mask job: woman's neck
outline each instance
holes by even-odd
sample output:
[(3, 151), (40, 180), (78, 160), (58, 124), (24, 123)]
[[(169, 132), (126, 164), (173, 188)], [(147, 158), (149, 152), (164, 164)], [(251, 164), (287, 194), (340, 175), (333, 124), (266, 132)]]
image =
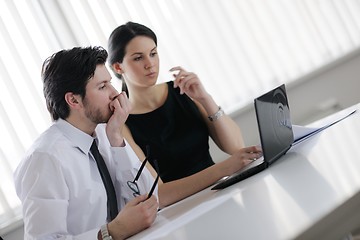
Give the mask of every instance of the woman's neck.
[(129, 99), (132, 105), (132, 109), (131, 113), (134, 114), (140, 114), (150, 112), (158, 108), (163, 105), (167, 97), (168, 90), (167, 88), (167, 84), (165, 83), (161, 83), (163, 84), (157, 84), (151, 87), (145, 88), (129, 88)]

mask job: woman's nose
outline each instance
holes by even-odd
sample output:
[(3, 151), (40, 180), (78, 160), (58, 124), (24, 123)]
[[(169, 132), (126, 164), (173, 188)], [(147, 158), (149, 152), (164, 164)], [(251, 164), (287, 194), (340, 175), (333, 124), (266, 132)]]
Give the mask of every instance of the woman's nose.
[(145, 64), (145, 69), (150, 69), (153, 65), (153, 63), (151, 59), (149, 58), (147, 58)]

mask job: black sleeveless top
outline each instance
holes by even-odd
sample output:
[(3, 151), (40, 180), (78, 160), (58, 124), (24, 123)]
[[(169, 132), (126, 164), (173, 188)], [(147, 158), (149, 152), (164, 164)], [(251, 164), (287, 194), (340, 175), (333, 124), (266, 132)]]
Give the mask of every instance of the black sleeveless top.
[(165, 182), (182, 178), (198, 172), (214, 164), (209, 151), (209, 134), (208, 129), (196, 105), (186, 94), (180, 95), (179, 88), (173, 88), (173, 81), (167, 82), (168, 88), (168, 95), (164, 104), (160, 107), (151, 112), (142, 114), (130, 114), (126, 122), (126, 124), (129, 128), (135, 141), (146, 155), (146, 145), (150, 145), (151, 159), (157, 159), (161, 178)]

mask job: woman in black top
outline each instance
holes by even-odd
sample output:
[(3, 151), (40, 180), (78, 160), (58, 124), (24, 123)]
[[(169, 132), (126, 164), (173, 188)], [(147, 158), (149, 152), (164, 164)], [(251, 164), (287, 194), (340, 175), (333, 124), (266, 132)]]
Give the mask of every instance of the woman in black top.
[[(159, 59), (157, 51), (157, 38), (152, 30), (143, 25), (129, 22), (115, 29), (110, 36), (108, 46), (110, 67), (113, 71), (123, 82), (123, 88), (128, 94), (132, 107), (131, 113), (126, 122), (126, 127), (123, 132), (126, 139), (140, 159), (145, 159), (146, 147), (150, 146), (150, 161), (157, 158), (161, 179), (159, 183), (159, 201), (161, 207), (175, 202), (209, 186), (221, 178), (237, 171), (253, 160), (261, 155), (261, 149), (255, 146), (244, 148), (241, 132), (236, 123), (222, 111), (221, 107), (216, 104), (212, 97), (204, 88), (196, 74), (188, 72), (181, 67), (175, 67), (170, 69), (175, 79), (171, 82), (156, 84), (159, 70)], [(232, 156), (222, 162), (214, 164), (209, 152), (209, 135), (219, 148)], [(154, 175), (156, 174), (152, 167), (148, 166)]]
[(141, 148), (146, 153), (146, 145), (150, 145), (152, 157), (157, 159), (160, 171), (160, 176), (163, 182), (167, 182), (189, 176), (202, 170), (214, 164), (209, 153), (209, 131), (197, 107), (191, 99), (185, 95), (179, 95), (179, 88), (174, 88), (172, 80), (166, 84), (168, 87), (168, 92), (167, 97), (163, 105), (152, 111), (140, 114), (130, 114), (126, 122), (135, 141)]

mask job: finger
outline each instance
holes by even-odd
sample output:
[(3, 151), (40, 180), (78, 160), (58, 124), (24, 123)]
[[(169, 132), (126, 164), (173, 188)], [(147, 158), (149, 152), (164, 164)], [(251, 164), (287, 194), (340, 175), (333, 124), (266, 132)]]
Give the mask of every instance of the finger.
[(180, 87), (180, 93), (183, 94), (183, 93), (188, 91), (192, 85), (197, 83), (197, 76), (193, 73), (185, 73), (187, 74), (182, 74), (182, 76), (179, 81), (178, 84), (179, 89)]
[(192, 87), (190, 86), (195, 86), (199, 84), (198, 79), (196, 75), (194, 74), (192, 74), (188, 76), (184, 79), (183, 80), (183, 90), (187, 91)]
[(262, 152), (257, 150), (257, 148), (253, 147), (246, 147), (248, 148), (244, 148), (240, 150), (240, 154), (241, 158), (245, 159), (249, 159), (251, 160), (256, 159), (262, 156)]
[(177, 88), (178, 86), (179, 79), (177, 79), (177, 75), (175, 74), (173, 74), (174, 78), (173, 83), (174, 81), (174, 88)]
[(257, 153), (259, 152), (255, 153), (249, 153), (247, 157), (249, 159), (253, 161), (254, 161), (261, 157), (261, 153)]
[(120, 107), (120, 104), (118, 100), (119, 95), (117, 96), (113, 99), (114, 100), (110, 102), (109, 106), (111, 111), (113, 112)]
[(123, 92), (119, 95), (118, 100), (120, 104), (121, 109), (122, 108), (124, 112), (128, 114), (130, 111), (131, 105), (129, 99), (128, 100), (127, 96), (125, 92)]
[(258, 152), (258, 151), (256, 152), (248, 152), (243, 155), (244, 158), (251, 161), (254, 161), (262, 157), (262, 152)]
[(149, 209), (153, 211), (157, 212), (158, 208), (159, 208), (159, 204), (157, 200), (153, 195), (150, 199), (147, 200), (151, 200), (150, 203)]
[(243, 148), (244, 152), (252, 152), (256, 150), (257, 149), (253, 146), (249, 147), (247, 147)]
[(187, 76), (185, 72), (183, 71), (181, 71), (177, 74), (173, 74), (174, 78), (175, 76), (174, 83), (174, 87), (180, 87), (182, 82), (183, 82), (184, 78)]
[(260, 153), (262, 152), (262, 150), (260, 146), (253, 146), (245, 148), (244, 147), (245, 152), (249, 152)]
[(151, 211), (157, 211), (157, 210), (159, 206), (157, 199), (155, 196), (150, 196), (152, 197), (148, 198), (144, 201), (143, 200), (143, 204), (145, 204), (146, 208), (147, 209)]
[[(175, 67), (174, 67), (169, 70), (169, 71), (174, 73), (173, 74), (174, 77), (178, 76), (180, 72), (184, 71), (185, 70), (181, 67), (179, 66)], [(175, 73), (174, 72), (178, 71), (179, 72)]]
[(117, 96), (111, 103), (113, 110), (113, 112), (117, 111), (116, 112), (120, 113), (120, 115), (129, 115), (131, 109), (131, 105), (129, 101), (125, 92), (123, 92), (118, 95)]
[(173, 77), (175, 78), (174, 81), (174, 87), (178, 87), (178, 86), (181, 81), (185, 76), (187, 72), (186, 70), (179, 66), (175, 67), (174, 67), (169, 70), (171, 72), (176, 71), (180, 71), (177, 74), (173, 73)]
[(181, 66), (175, 66), (177, 67), (173, 67), (168, 71), (172, 72), (175, 71), (179, 71), (184, 70)]
[(262, 152), (262, 147), (259, 145), (255, 145), (257, 146), (252, 146), (254, 147), (256, 151), (261, 152)]
[(128, 203), (132, 203), (134, 206), (139, 204), (140, 203), (144, 202), (146, 200), (147, 196), (146, 194), (137, 196), (131, 201)]
[(244, 160), (245, 165), (247, 165), (253, 162), (254, 160), (253, 160), (248, 159)]

